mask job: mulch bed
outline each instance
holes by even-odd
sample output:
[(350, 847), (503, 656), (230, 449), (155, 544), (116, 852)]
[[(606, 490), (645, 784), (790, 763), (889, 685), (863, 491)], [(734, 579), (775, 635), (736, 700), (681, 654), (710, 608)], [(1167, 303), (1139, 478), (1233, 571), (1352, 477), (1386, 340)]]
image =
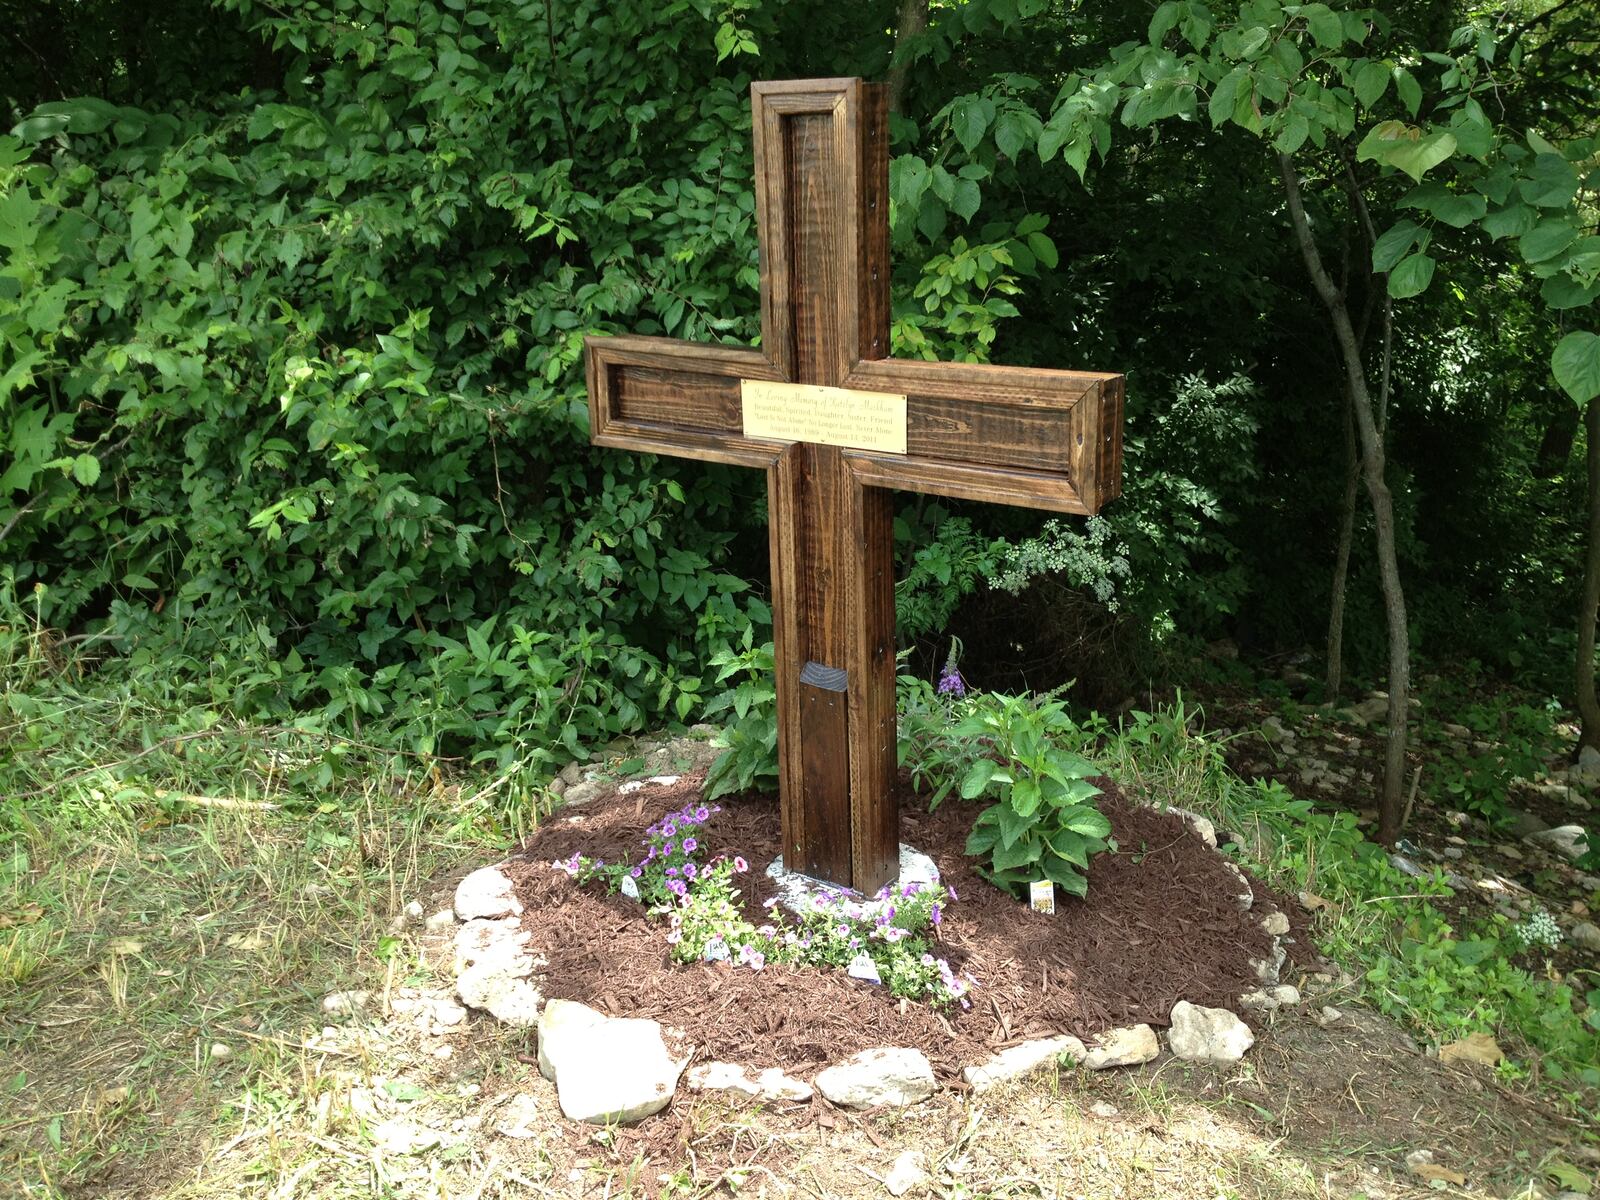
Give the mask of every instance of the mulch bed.
[[(1249, 961), (1267, 956), (1271, 943), (1259, 922), (1277, 904), (1299, 926), (1298, 906), (1282, 902), (1253, 879), (1258, 902), (1249, 914), (1236, 906), (1237, 882), (1184, 819), (1129, 802), (1111, 781), (1101, 780), (1100, 808), (1110, 820), (1119, 849), (1092, 860), (1087, 901), (1058, 896), (1055, 916), (1037, 914), (975, 875), (962, 849), (978, 807), (952, 800), (928, 815), (924, 799), (905, 789), (901, 797), (902, 840), (931, 856), (960, 897), (944, 914), (939, 953), (978, 981), (968, 1010), (891, 999), (886, 990), (833, 971), (779, 965), (757, 972), (724, 964), (676, 964), (669, 959), (665, 920), (648, 918), (637, 902), (605, 895), (599, 884), (582, 887), (549, 864), (576, 853), (612, 861), (636, 858), (647, 826), (699, 796), (699, 777), (597, 801), (574, 815), (558, 813), (524, 845), (506, 868), (526, 909), (522, 922), (549, 962), (543, 989), (547, 997), (577, 1000), (613, 1015), (651, 1018), (683, 1033), (700, 1057), (805, 1074), (862, 1049), (884, 1045), (918, 1047), (946, 1082), (1005, 1045), (1062, 1031), (1083, 1038), (1138, 1021), (1164, 1027), (1176, 1000), (1231, 1008), (1241, 994), (1259, 986)], [(775, 796), (726, 797), (700, 839), (711, 853), (741, 854), (752, 866), (740, 879), (747, 912), (760, 925), (772, 887), (763, 870), (779, 853), (780, 828)]]

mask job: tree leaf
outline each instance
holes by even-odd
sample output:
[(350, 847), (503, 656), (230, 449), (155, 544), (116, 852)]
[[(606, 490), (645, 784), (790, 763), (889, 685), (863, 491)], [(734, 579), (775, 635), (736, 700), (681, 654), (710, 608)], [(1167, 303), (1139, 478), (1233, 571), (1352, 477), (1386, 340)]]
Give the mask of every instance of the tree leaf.
[(1421, 226), (1408, 219), (1400, 221), (1377, 239), (1372, 252), (1372, 269), (1377, 273), (1388, 272), (1410, 250), (1424, 232)]
[(1035, 231), (1027, 235), (1027, 245), (1037, 259), (1049, 269), (1055, 269), (1059, 263), (1059, 255), (1056, 247), (1052, 240), (1045, 233)]
[(1551, 367), (1556, 381), (1576, 403), (1583, 405), (1600, 395), (1600, 335), (1585, 331), (1573, 331), (1562, 338), (1552, 354)]
[(1414, 142), (1402, 142), (1389, 155), (1388, 162), (1419, 182), (1427, 171), (1448, 159), (1455, 152), (1457, 144), (1453, 135), (1446, 131), (1437, 131)]
[(1536, 211), (1529, 206), (1518, 203), (1514, 203), (1486, 215), (1481, 222), (1483, 229), (1494, 239), (1525, 234), (1535, 226), (1537, 219)]
[(991, 103), (979, 97), (965, 96), (956, 101), (951, 114), (952, 130), (963, 148), (970, 153), (982, 139), (989, 126), (993, 107)]
[(896, 157), (891, 164), (891, 194), (898, 205), (909, 211), (915, 211), (930, 183), (930, 173), (927, 165), (919, 156), (909, 154)]
[(1397, 264), (1388, 274), (1388, 292), (1393, 298), (1402, 299), (1418, 295), (1428, 288), (1437, 264), (1426, 253), (1418, 252), (1410, 255)]
[(1542, 207), (1560, 208), (1566, 206), (1577, 193), (1579, 182), (1577, 171), (1558, 154), (1542, 153), (1537, 155), (1527, 177), (1519, 186), (1522, 197), (1529, 203)]
[(1578, 237), (1578, 229), (1568, 218), (1549, 218), (1539, 222), (1534, 228), (1519, 238), (1518, 249), (1528, 263), (1546, 262), (1568, 248)]
[(1343, 43), (1344, 35), (1343, 24), (1339, 16), (1324, 4), (1314, 3), (1303, 7), (1302, 14), (1306, 17), (1309, 29), (1315, 42), (1320, 46), (1327, 49), (1336, 49)]
[(1563, 272), (1551, 276), (1543, 281), (1540, 293), (1542, 301), (1553, 309), (1563, 310), (1585, 306), (1600, 298), (1600, 279), (1586, 287), (1571, 276)]
[(1356, 73), (1353, 83), (1356, 96), (1362, 107), (1370, 109), (1383, 95), (1387, 89), (1391, 73), (1389, 67), (1382, 62), (1368, 61), (1361, 66)]
[(981, 202), (980, 190), (976, 182), (968, 179), (957, 179), (954, 185), (952, 197), (949, 205), (950, 209), (965, 220), (969, 220), (977, 211)]
[(1016, 110), (1008, 110), (999, 117), (995, 126), (995, 137), (997, 148), (1008, 158), (1015, 160), (1026, 146), (1036, 143), (1042, 131), (1042, 126), (1036, 116)]
[(1413, 117), (1417, 115), (1421, 100), (1421, 87), (1406, 68), (1396, 67), (1393, 72), (1397, 94), (1409, 114)]
[(86, 487), (92, 487), (99, 479), (101, 475), (101, 465), (98, 459), (92, 454), (84, 453), (76, 456), (73, 461), (71, 469), (72, 474), (79, 484)]

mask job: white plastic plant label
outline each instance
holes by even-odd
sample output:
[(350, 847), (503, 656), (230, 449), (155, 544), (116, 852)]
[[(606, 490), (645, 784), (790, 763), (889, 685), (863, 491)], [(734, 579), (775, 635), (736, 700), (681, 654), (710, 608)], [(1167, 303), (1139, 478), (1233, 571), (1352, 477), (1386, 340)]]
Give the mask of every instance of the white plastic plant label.
[(882, 981), (877, 966), (869, 955), (863, 953), (857, 955), (850, 963), (848, 969), (848, 975), (853, 978), (880, 985)]

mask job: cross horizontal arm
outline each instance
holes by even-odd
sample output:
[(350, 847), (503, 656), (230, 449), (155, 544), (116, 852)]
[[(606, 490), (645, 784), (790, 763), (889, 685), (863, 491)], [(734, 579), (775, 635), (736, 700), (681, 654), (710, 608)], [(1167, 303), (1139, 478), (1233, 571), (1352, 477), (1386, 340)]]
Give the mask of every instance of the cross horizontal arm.
[(848, 450), (844, 459), (861, 484), (1081, 514), (1096, 512), (1120, 493), (1123, 379), (1121, 375), (998, 366), (885, 359), (859, 361), (845, 380), (848, 388), (907, 395), (907, 456)]
[(762, 468), (770, 467), (784, 448), (780, 443), (742, 437), (741, 380), (782, 381), (784, 374), (757, 349), (636, 335), (586, 338), (585, 347), (592, 443), (597, 445)]

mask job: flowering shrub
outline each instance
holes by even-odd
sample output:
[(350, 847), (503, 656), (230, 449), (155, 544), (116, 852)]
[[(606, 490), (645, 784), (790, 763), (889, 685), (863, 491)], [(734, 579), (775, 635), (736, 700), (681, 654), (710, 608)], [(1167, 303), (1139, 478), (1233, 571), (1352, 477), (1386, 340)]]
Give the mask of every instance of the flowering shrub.
[(1562, 932), (1559, 925), (1548, 911), (1542, 908), (1530, 914), (1524, 921), (1512, 927), (1512, 933), (1525, 949), (1536, 946), (1546, 949), (1554, 949), (1560, 946), (1562, 941)]
[(892, 995), (967, 1006), (973, 979), (955, 973), (946, 960), (935, 955), (933, 941), (947, 905), (956, 898), (953, 888), (913, 882), (886, 886), (872, 900), (861, 900), (841, 890), (819, 891), (800, 915), (785, 913), (772, 898), (764, 923), (757, 925), (745, 917), (733, 877), (749, 869), (744, 858), (721, 855), (706, 860), (702, 827), (721, 807), (696, 803), (663, 818), (647, 830), (644, 856), (638, 863), (609, 864), (576, 856), (551, 864), (581, 882), (604, 881), (610, 892), (623, 891), (669, 919), (672, 957), (679, 962), (722, 961), (757, 971), (775, 963), (851, 969), (853, 974), (867, 973), (862, 958)]
[(612, 864), (584, 859), (577, 855), (552, 865), (576, 877), (580, 883), (597, 879), (606, 881), (610, 894), (622, 891), (652, 907), (670, 904), (675, 899), (682, 899), (702, 871), (701, 839), (703, 826), (722, 807), (697, 803), (667, 815), (647, 829), (644, 841), (646, 856), (635, 864)]

